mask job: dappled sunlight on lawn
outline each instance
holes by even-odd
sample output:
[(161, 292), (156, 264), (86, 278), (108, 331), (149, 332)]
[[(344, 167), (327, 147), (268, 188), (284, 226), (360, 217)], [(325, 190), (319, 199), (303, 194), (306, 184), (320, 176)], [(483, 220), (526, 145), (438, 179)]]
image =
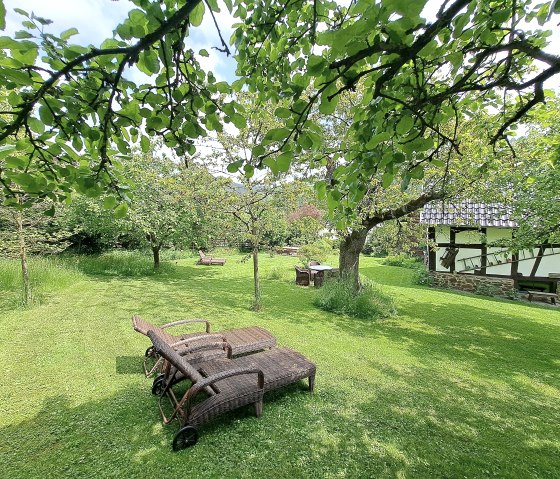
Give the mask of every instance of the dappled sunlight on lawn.
[[(492, 477), (559, 477), (560, 467), (560, 312), (513, 302), (413, 286), (409, 269), (380, 266), (378, 260), (363, 258), (364, 272), (396, 298), (399, 316), (385, 321), (362, 320), (324, 312), (312, 306), (317, 290), (294, 285), (293, 258), (261, 256), (264, 311), (256, 313), (248, 309), (252, 299), (252, 263), (239, 263), (240, 256), (231, 256), (224, 267), (197, 266), (192, 259), (175, 261), (172, 269), (161, 274), (135, 277), (89, 276), (52, 296), (49, 302), (28, 310), (14, 310), (0, 316), (2, 329), (0, 359), (6, 367), (0, 381), (3, 409), (0, 415), (0, 433), (5, 440), (0, 449), (0, 459), (8, 478), (53, 477), (156, 477), (163, 472), (171, 477)], [(157, 324), (184, 318), (208, 318), (214, 331), (254, 325), (265, 327), (277, 337), (278, 344), (299, 350), (317, 364), (316, 392), (309, 395), (303, 382), (265, 395), (263, 417), (256, 419), (251, 408), (242, 408), (203, 426), (197, 447), (174, 455), (169, 447), (178, 425), (162, 426), (149, 380), (140, 373), (143, 354), (150, 340), (132, 331), (131, 317), (134, 312)], [(273, 270), (279, 280), (266, 277)]]

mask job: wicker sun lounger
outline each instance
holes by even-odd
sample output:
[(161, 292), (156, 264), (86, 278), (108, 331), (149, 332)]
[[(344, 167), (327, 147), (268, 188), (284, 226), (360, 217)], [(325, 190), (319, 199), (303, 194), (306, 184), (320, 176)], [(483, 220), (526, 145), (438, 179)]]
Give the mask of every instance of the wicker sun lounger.
[(218, 258), (210, 256), (205, 255), (200, 249), (199, 252), (199, 260), (197, 264), (204, 265), (219, 265), (224, 266), (227, 259), (223, 258)]
[[(159, 400), (159, 406), (164, 424), (168, 424), (175, 419), (180, 420), (181, 428), (173, 439), (173, 450), (180, 450), (196, 444), (198, 437), (198, 427), (222, 414), (248, 404), (254, 404), (257, 418), (262, 414), (264, 393), (298, 381), (308, 377), (310, 391), (313, 392), (316, 366), (297, 352), (284, 348), (277, 348), (234, 359), (218, 359), (205, 361), (196, 369), (188, 361), (166, 343), (157, 332), (149, 331), (149, 336), (156, 351), (165, 358), (169, 368), (167, 380), (163, 386)], [(172, 386), (183, 379), (190, 379), (191, 385), (180, 400), (175, 394)], [(173, 408), (171, 415), (166, 416), (161, 402), (168, 398)], [(219, 349), (223, 348), (223, 343), (215, 343)]]
[[(134, 330), (146, 336), (150, 330), (157, 331), (164, 341), (175, 348), (187, 347), (186, 345), (202, 341), (226, 340), (231, 347), (233, 356), (245, 354), (271, 348), (276, 345), (276, 338), (266, 330), (257, 326), (228, 330), (211, 335), (211, 326), (209, 321), (200, 319), (182, 320), (168, 323), (158, 327), (151, 324), (137, 315), (133, 315), (132, 320)], [(161, 368), (161, 362), (154, 352), (153, 347), (146, 349), (144, 364), (144, 371), (147, 377), (151, 375)], [(167, 330), (176, 326), (205, 323), (205, 331), (178, 335), (172, 335)], [(223, 355), (215, 350), (203, 353), (205, 358)], [(149, 367), (148, 362), (154, 358), (156, 363)]]

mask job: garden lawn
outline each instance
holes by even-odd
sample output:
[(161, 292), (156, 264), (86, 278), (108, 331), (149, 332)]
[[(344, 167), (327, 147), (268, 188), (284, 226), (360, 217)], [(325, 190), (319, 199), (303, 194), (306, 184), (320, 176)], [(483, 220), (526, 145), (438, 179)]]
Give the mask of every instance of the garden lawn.
[[(14, 309), (0, 311), (0, 439), (0, 476), (8, 478), (187, 478), (327, 478), (392, 477), (407, 478), (560, 477), (560, 310), (551, 308), (430, 289), (411, 285), (411, 270), (380, 265), (376, 259), (362, 258), (362, 273), (380, 284), (396, 301), (399, 317), (378, 322), (342, 317), (318, 310), (312, 305), (316, 290), (293, 285), (295, 258), (261, 256), (264, 311), (251, 313), (252, 263), (239, 263), (241, 256), (229, 256), (225, 267), (194, 266), (195, 259), (180, 259), (160, 275), (135, 277), (77, 274), (72, 284), (49, 295), (40, 304), (28, 310)], [(208, 318), (216, 330), (255, 325), (271, 330), (280, 344), (300, 351), (317, 364), (316, 391), (308, 394), (305, 382), (265, 396), (264, 416), (255, 419), (252, 406), (219, 418), (201, 429), (197, 446), (174, 454), (170, 445), (179, 425), (162, 426), (150, 381), (140, 374), (143, 353), (150, 341), (132, 330), (131, 317), (134, 312), (158, 324), (184, 318)]]

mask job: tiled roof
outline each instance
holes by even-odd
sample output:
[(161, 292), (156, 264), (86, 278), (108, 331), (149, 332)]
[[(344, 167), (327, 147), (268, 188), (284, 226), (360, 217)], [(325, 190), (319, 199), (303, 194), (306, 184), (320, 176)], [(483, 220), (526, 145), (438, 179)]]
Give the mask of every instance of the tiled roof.
[(434, 202), (425, 206), (420, 215), (420, 222), (426, 224), (432, 225), (477, 226), (486, 227), (490, 226), (499, 227), (508, 227), (512, 228), (517, 226), (516, 222), (511, 219), (511, 209), (500, 204), (494, 203), (490, 204), (476, 203), (467, 201), (458, 203), (448, 202)]

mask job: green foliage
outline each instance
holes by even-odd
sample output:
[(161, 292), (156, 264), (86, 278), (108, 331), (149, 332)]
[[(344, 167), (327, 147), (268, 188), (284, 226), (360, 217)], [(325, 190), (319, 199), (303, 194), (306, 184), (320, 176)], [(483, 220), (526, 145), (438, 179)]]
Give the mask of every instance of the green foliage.
[(155, 271), (154, 266), (149, 254), (136, 251), (122, 251), (116, 250), (96, 255), (71, 255), (64, 257), (64, 263), (77, 270), (89, 275), (100, 275), (113, 276), (132, 277), (151, 276), (155, 274), (167, 274), (173, 271), (173, 266), (168, 263), (164, 263)]
[(414, 269), (414, 273), (412, 277), (412, 281), (414, 284), (426, 286), (433, 286), (434, 282), (432, 277), (429, 272), (424, 265), (419, 265)]
[[(56, 256), (46, 257), (37, 257), (30, 257), (28, 261), (30, 280), (32, 291), (32, 302), (24, 305), (30, 307), (44, 303), (53, 293), (69, 287), (76, 282), (83, 279), (83, 275), (77, 270)], [(21, 265), (19, 261), (0, 258), (0, 292), (0, 310), (24, 306), (22, 294), (22, 278)]]
[(495, 285), (488, 283), (482, 282), (478, 282), (475, 287), (475, 294), (483, 296), (487, 296), (492, 297), (496, 296), (498, 292), (498, 287)]
[(304, 266), (307, 266), (309, 262), (313, 260), (315, 261), (324, 262), (328, 255), (332, 253), (332, 245), (328, 240), (323, 238), (311, 244), (306, 244), (302, 246), (298, 249), (298, 256)]
[(422, 265), (422, 259), (418, 257), (413, 257), (403, 254), (394, 256), (390, 256), (382, 260), (382, 264), (390, 266), (404, 267), (405, 268), (414, 269)]
[(327, 280), (319, 290), (314, 304), (321, 309), (339, 314), (343, 314), (363, 319), (382, 319), (394, 316), (397, 312), (394, 300), (384, 292), (370, 280), (366, 278), (362, 278), (360, 291), (356, 291), (351, 280)]

